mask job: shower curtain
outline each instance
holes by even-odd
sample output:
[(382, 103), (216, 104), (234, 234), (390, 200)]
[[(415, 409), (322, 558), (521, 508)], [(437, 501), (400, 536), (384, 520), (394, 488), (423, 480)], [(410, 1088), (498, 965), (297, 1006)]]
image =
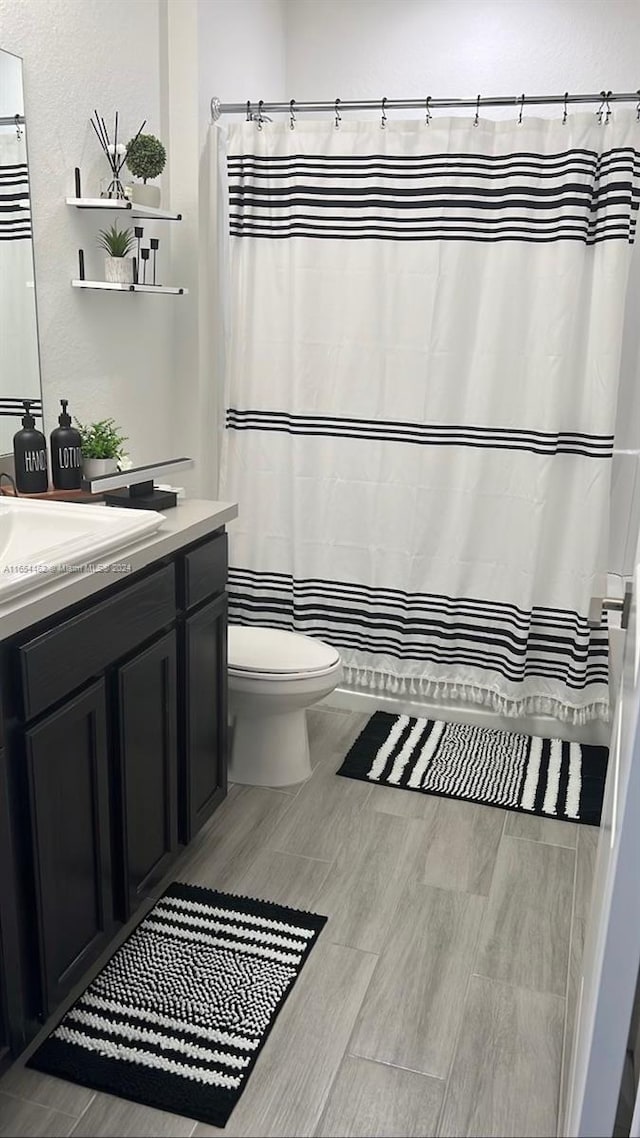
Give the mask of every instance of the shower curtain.
[(18, 139), (15, 127), (0, 126), (0, 393), (0, 455), (10, 449), (12, 435), (19, 426), (20, 398), (33, 394), (34, 401), (40, 401), (40, 387), (35, 308), (35, 298), (30, 205), (24, 126)]
[(479, 121), (456, 118), (425, 121), (296, 124), (243, 122), (219, 133), (228, 168), (230, 338), (227, 350), (227, 406), (220, 496), (239, 501), (240, 517), (231, 529), (230, 620), (309, 632), (339, 648), (348, 681), (378, 691), (480, 703), (508, 715), (544, 713), (577, 723), (608, 716), (607, 632), (586, 623), (590, 598), (606, 589), (609, 486), (625, 293), (640, 192), (640, 125), (633, 114), (617, 113), (606, 126), (590, 113), (559, 120)]

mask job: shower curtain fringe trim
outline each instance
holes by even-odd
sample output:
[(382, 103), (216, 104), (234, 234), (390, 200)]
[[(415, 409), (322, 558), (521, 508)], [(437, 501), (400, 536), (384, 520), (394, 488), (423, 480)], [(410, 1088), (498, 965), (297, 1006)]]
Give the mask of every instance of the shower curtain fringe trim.
[(343, 679), (347, 685), (365, 687), (374, 691), (403, 696), (413, 696), (445, 701), (462, 701), (486, 707), (503, 716), (514, 718), (522, 718), (532, 715), (545, 715), (576, 725), (583, 725), (593, 720), (609, 721), (609, 705), (607, 700), (599, 700), (583, 706), (572, 706), (546, 696), (534, 695), (519, 699), (510, 699), (494, 691), (477, 685), (415, 677), (402, 677), (373, 668), (343, 665)]

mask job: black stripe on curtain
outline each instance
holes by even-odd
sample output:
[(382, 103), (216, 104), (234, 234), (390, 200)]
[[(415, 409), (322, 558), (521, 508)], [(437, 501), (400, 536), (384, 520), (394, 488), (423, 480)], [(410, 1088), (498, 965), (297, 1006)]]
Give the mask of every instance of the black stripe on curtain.
[(498, 602), (410, 593), (321, 579), (296, 579), (285, 573), (267, 573), (245, 568), (231, 568), (229, 572), (230, 622), (241, 624), (257, 623), (318, 636), (336, 647), (390, 656), (399, 660), (468, 666), (492, 670), (515, 684), (533, 676), (562, 680), (571, 688), (580, 691), (592, 683), (608, 683), (608, 629), (590, 629), (585, 618), (574, 612), (535, 606), (528, 612)]

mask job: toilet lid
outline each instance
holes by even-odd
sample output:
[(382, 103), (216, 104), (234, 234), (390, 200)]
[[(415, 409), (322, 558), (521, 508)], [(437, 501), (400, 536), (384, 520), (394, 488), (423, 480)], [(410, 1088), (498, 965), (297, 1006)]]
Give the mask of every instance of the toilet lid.
[(236, 671), (284, 675), (320, 673), (329, 670), (340, 662), (339, 652), (324, 642), (299, 633), (260, 627), (229, 625), (228, 630), (228, 665), (231, 670)]

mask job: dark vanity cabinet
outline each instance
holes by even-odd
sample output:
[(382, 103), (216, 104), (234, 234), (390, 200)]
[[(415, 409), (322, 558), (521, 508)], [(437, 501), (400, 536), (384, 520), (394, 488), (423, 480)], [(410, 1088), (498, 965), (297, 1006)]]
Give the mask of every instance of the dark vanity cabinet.
[[(0, 746), (0, 844), (5, 839), (9, 868), (0, 897), (4, 987), (16, 989), (15, 1006), (9, 1008), (0, 991), (0, 1061), (3, 1023), (14, 1054), (31, 1038), (123, 928), (170, 874), (173, 863), (226, 794), (227, 734), (226, 665), (226, 602), (227, 538), (223, 530), (105, 588), (96, 596), (0, 644), (0, 681), (5, 723), (4, 755)], [(10, 959), (4, 951), (5, 919)]]
[[(121, 878), (123, 917), (128, 918), (154, 883), (165, 875), (178, 850), (178, 786), (176, 630), (171, 630), (120, 668), (117, 675), (118, 734), (117, 811), (118, 828), (123, 836)], [(210, 752), (209, 763), (214, 766), (213, 757)]]
[(105, 685), (102, 678), (24, 732), (34, 873), (34, 896), (37, 936), (38, 978), (43, 1013), (50, 1013), (106, 946), (115, 928), (112, 886), (108, 752)]

